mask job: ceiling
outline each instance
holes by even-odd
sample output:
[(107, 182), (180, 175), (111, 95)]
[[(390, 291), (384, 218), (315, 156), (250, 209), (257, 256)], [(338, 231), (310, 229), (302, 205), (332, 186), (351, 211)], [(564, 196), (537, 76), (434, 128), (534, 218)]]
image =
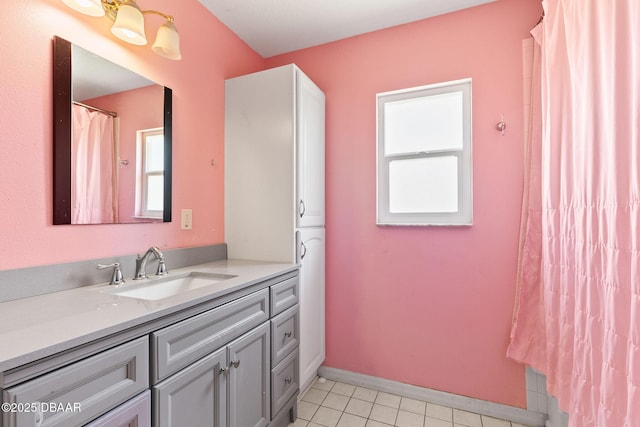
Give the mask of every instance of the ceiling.
[(197, 0), (202, 4), (252, 48), (265, 58), (284, 53), (414, 21), (494, 1), (495, 0)]
[(76, 45), (72, 45), (72, 92), (74, 101), (81, 101), (151, 85), (155, 83), (123, 67), (105, 59)]

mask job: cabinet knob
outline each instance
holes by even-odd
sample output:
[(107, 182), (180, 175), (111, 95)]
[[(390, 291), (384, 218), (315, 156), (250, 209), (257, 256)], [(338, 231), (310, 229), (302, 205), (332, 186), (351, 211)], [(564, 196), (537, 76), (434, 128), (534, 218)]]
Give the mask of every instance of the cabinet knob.
[(44, 415), (42, 411), (42, 406), (40, 401), (37, 408), (35, 412), (35, 423), (34, 427), (41, 427), (44, 420)]
[(292, 335), (292, 331), (288, 331), (284, 333), (285, 338), (290, 338)]
[(293, 379), (291, 378), (293, 377), (285, 377), (285, 379), (284, 379), (286, 384), (291, 384)]
[(227, 372), (228, 372), (229, 368), (230, 367), (221, 367), (219, 372), (221, 373), (219, 374), (223, 374)]
[(230, 367), (237, 368), (238, 368), (240, 364), (240, 360), (234, 360), (236, 361), (231, 361), (230, 363)]

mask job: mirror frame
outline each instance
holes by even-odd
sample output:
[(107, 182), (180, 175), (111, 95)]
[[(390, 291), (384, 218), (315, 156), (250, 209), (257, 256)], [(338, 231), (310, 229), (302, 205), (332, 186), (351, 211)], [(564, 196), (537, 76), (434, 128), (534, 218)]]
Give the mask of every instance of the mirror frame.
[[(54, 36), (53, 45), (53, 225), (71, 224), (71, 149), (72, 97), (72, 43), (58, 36)], [(164, 201), (162, 222), (171, 222), (172, 182), (172, 92), (170, 88), (164, 87), (163, 119), (164, 123)], [(155, 223), (161, 222), (160, 221), (132, 222), (127, 224)]]

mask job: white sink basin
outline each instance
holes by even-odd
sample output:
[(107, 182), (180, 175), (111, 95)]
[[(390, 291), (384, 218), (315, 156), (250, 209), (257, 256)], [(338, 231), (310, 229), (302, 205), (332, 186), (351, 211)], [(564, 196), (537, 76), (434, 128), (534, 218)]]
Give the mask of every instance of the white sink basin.
[(181, 293), (204, 287), (236, 277), (236, 276), (223, 274), (199, 272), (193, 272), (177, 276), (171, 276), (159, 279), (152, 279), (152, 281), (138, 284), (136, 283), (125, 285), (118, 289), (109, 290), (108, 292), (116, 295), (146, 300), (158, 300), (177, 295)]

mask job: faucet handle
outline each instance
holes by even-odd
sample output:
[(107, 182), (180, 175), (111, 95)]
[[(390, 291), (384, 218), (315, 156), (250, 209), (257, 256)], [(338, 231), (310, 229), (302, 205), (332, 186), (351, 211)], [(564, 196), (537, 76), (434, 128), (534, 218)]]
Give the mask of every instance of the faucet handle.
[(125, 282), (120, 266), (120, 262), (116, 262), (111, 264), (98, 264), (96, 268), (100, 270), (113, 267), (114, 269), (111, 280), (109, 284), (112, 285), (119, 285)]

